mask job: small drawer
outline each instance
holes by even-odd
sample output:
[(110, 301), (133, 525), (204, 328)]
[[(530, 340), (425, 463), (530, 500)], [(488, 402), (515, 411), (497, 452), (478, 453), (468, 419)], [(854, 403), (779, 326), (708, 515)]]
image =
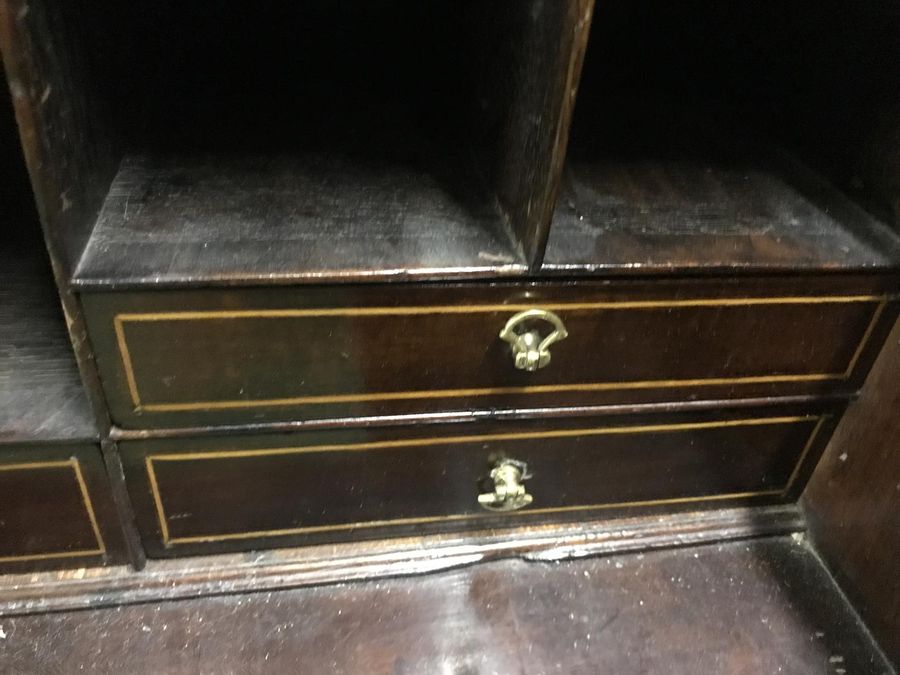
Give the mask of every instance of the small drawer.
[[(857, 389), (896, 312), (885, 283), (852, 279), (813, 283), (735, 281), (553, 284), (546, 283), (437, 286), (282, 288), (143, 293), (108, 292), (83, 296), (89, 330), (115, 422), (125, 428), (178, 427), (431, 413), (480, 409), (515, 409), (852, 392)], [(538, 344), (563, 326), (568, 335), (541, 351)], [(549, 362), (533, 359), (534, 371), (522, 370), (530, 355), (549, 354)], [(530, 333), (536, 338), (530, 352), (517, 337)], [(499, 334), (515, 316), (522, 320), (510, 327), (505, 341)], [(517, 365), (512, 342), (522, 355)]]
[(128, 485), (149, 556), (164, 556), (371, 538), (458, 529), (477, 529), (559, 519), (581, 519), (636, 510), (702, 508), (714, 505), (775, 502), (795, 497), (833, 428), (835, 413), (766, 409), (765, 413), (678, 415), (644, 417), (510, 422), (209, 438), (138, 440), (121, 443)]
[(89, 445), (54, 444), (49, 446), (3, 446), (0, 450), (0, 568), (7, 573), (49, 568), (99, 565), (123, 561), (122, 545), (99, 448)]

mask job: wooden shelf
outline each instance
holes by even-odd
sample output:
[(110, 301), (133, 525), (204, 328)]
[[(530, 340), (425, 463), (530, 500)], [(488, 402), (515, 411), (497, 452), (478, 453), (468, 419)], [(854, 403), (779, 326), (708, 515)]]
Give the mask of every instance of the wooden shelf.
[[(486, 278), (524, 273), (535, 256), (548, 198), (551, 168), (543, 163), (557, 136), (534, 139), (534, 120), (558, 115), (558, 102), (546, 94), (563, 66), (543, 54), (548, 44), (557, 45), (559, 25), (576, 21), (564, 7), (545, 8), (531, 0), (514, 9), (493, 2), (462, 11), (450, 0), (425, 5), (407, 0), (380, 3), (306, 2), (280, 8), (249, 9), (242, 3), (224, 3), (214, 23), (199, 5), (173, 14), (158, 6), (84, 10), (77, 23), (82, 44), (101, 45), (88, 50), (90, 84), (107, 105), (97, 115), (98, 146), (113, 145), (118, 171), (95, 221), (84, 220), (85, 239), (71, 248), (73, 282), (81, 287), (155, 286)], [(248, 43), (244, 35), (255, 28), (268, 37)], [(528, 26), (539, 18), (543, 29), (534, 35)]]
[(900, 268), (900, 244), (887, 228), (811, 174), (787, 176), (771, 165), (752, 161), (720, 163), (710, 158), (685, 156), (671, 159), (662, 155), (658, 158), (573, 158), (565, 169), (560, 197), (555, 210), (543, 271), (551, 273), (634, 273), (777, 271), (850, 271)]
[(122, 162), (73, 279), (78, 286), (165, 285), (184, 283), (258, 283), (359, 281), (388, 280), (408, 277), (447, 278), (520, 274), (526, 270), (496, 210), (476, 181), (451, 166), (427, 167), (384, 159), (378, 160), (331, 153), (313, 153), (296, 156), (206, 157), (171, 158), (129, 157)]
[(575, 109), (570, 142), (543, 267), (547, 273), (615, 274), (875, 271), (900, 269), (900, 241), (887, 225), (896, 220), (896, 115), (896, 41), (885, 39), (898, 13), (865, 1), (844, 12), (812, 2), (784, 6), (724, 3), (611, 0), (597, 4)]
[(568, 273), (638, 274), (716, 272), (732, 274), (744, 272), (900, 270), (900, 240), (893, 231), (784, 149), (769, 132), (755, 127), (752, 112), (744, 116), (697, 90), (683, 92), (618, 90), (589, 72), (584, 104), (577, 112), (542, 271), (553, 274)]
[(0, 210), (3, 220), (0, 235), (0, 447), (9, 444), (23, 445), (46, 442), (96, 440), (98, 436), (87, 397), (82, 386), (45, 245), (41, 235), (33, 197), (18, 140), (11, 102), (4, 93), (0, 98)]
[(39, 442), (96, 440), (98, 436), (86, 395), (83, 389), (44, 248), (37, 238), (22, 237), (0, 244), (0, 443), (26, 444)]

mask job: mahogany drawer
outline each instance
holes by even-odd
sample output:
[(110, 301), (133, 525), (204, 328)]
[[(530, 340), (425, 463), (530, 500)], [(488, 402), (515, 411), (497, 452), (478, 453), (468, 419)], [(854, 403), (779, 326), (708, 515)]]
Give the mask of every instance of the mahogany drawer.
[[(763, 409), (728, 415), (716, 414), (601, 418), (446, 425), (260, 435), (138, 440), (121, 443), (127, 481), (148, 555), (159, 556), (381, 537), (414, 533), (503, 526), (556, 519), (582, 519), (611, 513), (650, 509), (697, 508), (739, 502), (772, 502), (795, 498), (831, 432), (835, 418), (834, 412)], [(492, 494), (491, 470), (506, 461), (526, 463), (528, 478), (522, 482), (533, 501), (519, 510), (495, 513), (479, 505), (479, 494)]]
[(7, 572), (29, 571), (42, 568), (97, 565), (122, 561), (120, 535), (99, 448), (88, 444), (54, 444), (37, 446), (1, 446), (0, 451), (0, 569)]
[[(106, 292), (82, 296), (89, 329), (114, 422), (125, 428), (155, 428), (434, 413), (499, 408), (518, 409), (851, 392), (857, 389), (896, 312), (886, 280), (836, 277), (819, 282), (783, 280), (714, 280), (687, 282), (543, 283), (303, 287), (147, 292)], [(510, 346), (498, 337), (508, 318), (527, 308), (551, 309), (565, 324), (569, 336), (551, 347), (552, 362), (534, 373), (515, 369)], [(550, 324), (538, 321), (526, 325), (546, 334)]]

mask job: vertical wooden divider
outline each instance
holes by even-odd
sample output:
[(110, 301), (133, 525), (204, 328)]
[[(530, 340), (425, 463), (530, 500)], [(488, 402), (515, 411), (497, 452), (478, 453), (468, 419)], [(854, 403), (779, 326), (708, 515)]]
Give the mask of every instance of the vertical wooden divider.
[[(78, 299), (68, 283), (83, 247), (89, 236), (121, 157), (119, 150), (102, 128), (100, 107), (85, 94), (87, 81), (83, 63), (73, 45), (74, 36), (64, 32), (60, 6), (50, 0), (0, 0), (0, 52), (11, 94), (24, 155), (77, 364), (89, 398), (101, 439), (108, 437), (110, 421)], [(131, 563), (140, 568), (144, 563), (144, 554), (134, 524), (133, 513), (114, 443), (102, 439), (101, 448)]]
[[(567, 0), (560, 3), (547, 3), (542, 11), (554, 15), (543, 18), (548, 27), (536, 26), (534, 38), (546, 51), (544, 58), (537, 62), (535, 71), (521, 93), (520, 117), (514, 120), (515, 133), (511, 139), (522, 154), (523, 164), (532, 170), (510, 171), (510, 182), (503, 184), (501, 198), (507, 198), (514, 228), (522, 245), (524, 254), (531, 270), (540, 268), (549, 234), (549, 229), (562, 175), (574, 107), (592, 19), (594, 0)], [(535, 118), (542, 121), (535, 134), (532, 123)]]
[(516, 15), (504, 14), (493, 21), (506, 27), (504, 33), (497, 29), (498, 40), (514, 34), (516, 43), (500, 45), (503, 56), (493, 61), (505, 65), (488, 80), (492, 90), (485, 93), (493, 101), (488, 107), (503, 110), (492, 182), (496, 187), (498, 200), (522, 255), (533, 272), (540, 267), (549, 233), (550, 222), (559, 188), (575, 100), (590, 29), (594, 0), (559, 0), (558, 2), (522, 3)]
[(900, 323), (897, 322), (863, 389), (860, 399), (851, 405), (832, 438), (803, 495), (803, 503), (813, 541), (841, 585), (891, 659), (900, 662), (900, 578), (898, 574), (897, 551), (900, 546), (900, 398)]

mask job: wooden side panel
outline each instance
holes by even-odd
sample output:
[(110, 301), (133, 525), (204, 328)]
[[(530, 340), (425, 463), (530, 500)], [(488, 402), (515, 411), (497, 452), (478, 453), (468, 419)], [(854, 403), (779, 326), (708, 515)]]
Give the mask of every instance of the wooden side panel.
[(83, 45), (75, 30), (78, 22), (67, 20), (77, 16), (77, 3), (46, 2), (42, 0), (3, 0), (0, 4), (0, 45), (27, 162), (39, 209), (54, 259), (66, 276), (71, 272), (89, 235), (120, 158), (108, 133), (97, 91), (88, 76)]
[(851, 406), (837, 430), (803, 497), (814, 541), (837, 578), (894, 662), (900, 663), (900, 577), (897, 553), (900, 548), (900, 322), (895, 327), (864, 388), (860, 399)]
[[(0, 49), (18, 125), (18, 131), (51, 262), (78, 368), (87, 392), (94, 423), (102, 436), (110, 428), (107, 410), (78, 300), (69, 287), (70, 275), (79, 259), (121, 157), (119, 144), (108, 123), (101, 89), (91, 77), (88, 55), (103, 59), (105, 31), (96, 31), (88, 37), (78, 34), (80, 13), (86, 8), (79, 0), (60, 2), (40, 0), (0, 0)], [(103, 458), (110, 463), (111, 486), (133, 562), (140, 565), (143, 557), (131, 524), (133, 519), (120, 470), (116, 472), (117, 459), (107, 452)]]
[[(267, 546), (381, 537), (419, 532), (482, 528), (657, 507), (668, 509), (747, 501), (773, 502), (791, 498), (830, 432), (834, 417), (828, 413), (793, 410), (782, 414), (673, 416), (596, 422), (582, 420), (566, 425), (531, 422), (447, 426), (307, 434), (131, 441), (122, 443), (127, 478), (139, 510), (139, 523), (149, 552), (155, 556)], [(491, 491), (490, 469), (504, 457), (528, 464), (526, 486), (535, 501), (522, 510), (499, 515), (479, 507), (478, 494)]]

